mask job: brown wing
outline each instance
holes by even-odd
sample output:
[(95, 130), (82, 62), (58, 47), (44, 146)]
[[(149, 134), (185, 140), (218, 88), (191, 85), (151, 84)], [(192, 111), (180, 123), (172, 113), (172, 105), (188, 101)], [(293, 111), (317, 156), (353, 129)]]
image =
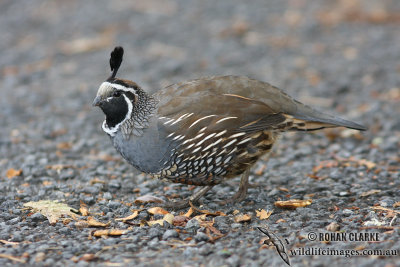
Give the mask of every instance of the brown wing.
[[(267, 83), (251, 79), (241, 76), (223, 76), (219, 77), (212, 77), (199, 79), (187, 82), (178, 83), (165, 88), (156, 94), (160, 101), (159, 115), (169, 117), (194, 109), (202, 114), (210, 114), (216, 110), (222, 110), (221, 114), (230, 115), (231, 111), (233, 115), (239, 109), (229, 108), (226, 111), (226, 107), (238, 102), (231, 99), (240, 97), (243, 101), (242, 105), (249, 105), (247, 114), (249, 122), (260, 117), (252, 117), (252, 114), (262, 114), (266, 115), (275, 114), (282, 114), (291, 119), (295, 118), (300, 125), (304, 125), (301, 130), (309, 130), (326, 127), (331, 127), (342, 126), (355, 129), (364, 130), (366, 128), (358, 124), (319, 112), (293, 99), (283, 91)], [(219, 98), (223, 95), (231, 97), (228, 103), (222, 102), (229, 99)], [(268, 125), (269, 119), (260, 123), (264, 122)], [(218, 97), (215, 103), (212, 99)]]

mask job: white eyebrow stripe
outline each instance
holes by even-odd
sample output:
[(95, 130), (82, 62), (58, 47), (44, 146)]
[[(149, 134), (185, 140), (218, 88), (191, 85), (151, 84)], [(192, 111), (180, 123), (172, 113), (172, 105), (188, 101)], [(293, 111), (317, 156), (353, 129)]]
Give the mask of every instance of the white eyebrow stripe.
[(190, 128), (202, 120), (215, 116), (218, 116), (216, 115), (210, 115), (203, 117), (199, 119), (192, 123), (189, 127)]
[(226, 117), (224, 118), (223, 118), (217, 121), (216, 124), (217, 124), (224, 121), (230, 119), (234, 119), (239, 117)]
[(130, 93), (136, 94), (136, 92), (133, 88), (129, 88), (122, 85), (117, 84), (108, 82), (103, 82), (100, 87), (108, 87), (115, 88), (115, 89), (127, 92), (132, 92)]

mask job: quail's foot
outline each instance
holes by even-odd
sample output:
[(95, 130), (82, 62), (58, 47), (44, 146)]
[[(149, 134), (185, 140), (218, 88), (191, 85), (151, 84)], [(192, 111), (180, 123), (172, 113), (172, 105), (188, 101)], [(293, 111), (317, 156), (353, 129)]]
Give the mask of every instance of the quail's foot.
[(230, 198), (220, 202), (221, 205), (225, 205), (230, 203), (239, 202), (243, 201), (246, 197), (248, 188), (249, 188), (249, 180), (248, 182), (249, 177), (250, 169), (248, 169), (242, 174), (239, 187), (239, 190)]
[(178, 201), (171, 201), (167, 202), (162, 206), (165, 208), (169, 208), (177, 210), (189, 207), (190, 205), (190, 203), (188, 202), (194, 203), (196, 202), (211, 189), (212, 189), (213, 186), (205, 186), (196, 192), (191, 196), (182, 200)]

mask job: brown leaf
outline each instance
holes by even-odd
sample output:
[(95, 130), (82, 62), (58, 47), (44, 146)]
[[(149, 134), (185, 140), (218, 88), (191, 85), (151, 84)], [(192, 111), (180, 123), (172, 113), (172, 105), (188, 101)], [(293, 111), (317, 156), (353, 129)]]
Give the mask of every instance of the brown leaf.
[(88, 253), (83, 255), (79, 258), (79, 262), (81, 260), (88, 261), (86, 262), (92, 261), (98, 258), (96, 256), (95, 254), (88, 254)]
[(16, 245), (19, 245), (20, 243), (19, 242), (15, 242), (4, 240), (0, 240), (1, 243), (8, 245), (14, 245), (12, 246)]
[(376, 210), (380, 210), (394, 213), (400, 214), (400, 211), (395, 210), (386, 208), (381, 206), (372, 206), (371, 208)]
[(135, 211), (130, 215), (129, 216), (122, 218), (118, 218), (114, 220), (118, 221), (122, 221), (125, 222), (133, 219), (137, 217), (139, 213), (137, 212), (139, 211)]
[(295, 199), (291, 199), (293, 200), (281, 201), (277, 201), (274, 203), (276, 207), (280, 208), (289, 209), (295, 209), (301, 207), (305, 207), (311, 204), (313, 200), (309, 199), (303, 200)]
[(12, 255), (6, 254), (1, 253), (0, 256), (0, 258), (4, 258), (17, 262), (21, 263), (25, 263), (25, 260), (21, 259), (20, 257), (16, 257)]
[(194, 210), (191, 206), (189, 209), (183, 216), (188, 217), (188, 218), (193, 214)]
[(359, 160), (356, 162), (360, 165), (363, 165), (367, 167), (368, 169), (372, 169), (376, 167), (376, 163), (374, 163), (374, 162), (363, 159)]
[(87, 205), (82, 202), (81, 203), (81, 206), (79, 210), (79, 212), (80, 212), (82, 216), (88, 216), (89, 212), (86, 206)]
[(176, 226), (185, 226), (187, 222), (188, 222), (190, 218), (189, 217), (178, 215), (180, 216), (175, 216), (173, 219), (173, 225)]
[(201, 213), (212, 216), (226, 216), (226, 214), (220, 211), (213, 212), (206, 210), (202, 210), (193, 205), (190, 201), (189, 203), (192, 209), (200, 213)]
[(199, 215), (192, 217), (200, 222), (205, 220), (207, 216), (207, 214), (203, 214)]
[(54, 164), (56, 165), (48, 165), (47, 164), (46, 169), (50, 169), (58, 171), (58, 172), (64, 169), (73, 168), (75, 167), (72, 165), (58, 164)]
[(96, 220), (92, 217), (88, 217), (87, 221), (88, 225), (88, 226), (97, 227), (108, 227), (110, 224), (110, 222), (106, 223), (103, 223)]
[(93, 231), (93, 236), (97, 237), (106, 236), (119, 236), (124, 234), (128, 231), (127, 230), (115, 229), (111, 229), (107, 230), (98, 230), (94, 232)]
[(62, 142), (58, 144), (57, 145), (57, 149), (66, 150), (68, 150), (72, 148), (72, 144), (69, 142)]
[(16, 170), (12, 168), (11, 168), (7, 170), (6, 174), (7, 178), (11, 179), (17, 176), (18, 176), (22, 175), (22, 171), (21, 169), (17, 170)]
[(328, 168), (337, 167), (338, 165), (339, 164), (335, 161), (322, 161), (320, 164), (320, 165), (313, 167), (313, 170), (312, 170), (314, 174), (318, 172), (320, 170), (324, 168)]
[(162, 203), (165, 201), (155, 196), (149, 195), (151, 194), (147, 194), (142, 196), (141, 196), (137, 198), (134, 202), (136, 204), (153, 203)]
[(273, 213), (273, 209), (272, 211), (266, 211), (263, 209), (259, 211), (256, 210), (256, 215), (259, 219), (263, 220), (264, 219), (268, 219), (271, 215)]
[(393, 208), (400, 207), (400, 201), (396, 202), (393, 204)]
[(50, 223), (51, 224), (55, 224), (61, 216), (69, 216), (75, 219), (76, 217), (77, 210), (70, 207), (67, 204), (63, 203), (59, 203), (56, 199), (55, 201), (49, 200), (39, 200), (41, 201), (33, 202), (29, 202), (24, 204), (25, 207), (33, 209), (34, 212), (38, 212), (45, 216), (46, 216)]
[(371, 190), (370, 190), (366, 192), (361, 193), (360, 196), (362, 197), (366, 197), (371, 195), (376, 194), (381, 192), (381, 190), (373, 189)]
[(237, 223), (242, 222), (247, 222), (251, 220), (251, 216), (247, 214), (241, 214), (243, 215), (238, 215), (234, 217), (234, 221)]
[(340, 229), (340, 225), (336, 222), (331, 222), (326, 228), (327, 231), (334, 232), (338, 231)]
[(153, 207), (151, 208), (150, 208), (146, 211), (149, 213), (153, 215), (157, 215), (156, 214), (160, 215), (164, 215), (170, 213), (164, 209), (160, 207)]
[(162, 218), (164, 219), (149, 221), (146, 223), (150, 226), (152, 226), (156, 224), (163, 225), (165, 221), (172, 225), (173, 223), (174, 215), (173, 215), (169, 213), (167, 214)]

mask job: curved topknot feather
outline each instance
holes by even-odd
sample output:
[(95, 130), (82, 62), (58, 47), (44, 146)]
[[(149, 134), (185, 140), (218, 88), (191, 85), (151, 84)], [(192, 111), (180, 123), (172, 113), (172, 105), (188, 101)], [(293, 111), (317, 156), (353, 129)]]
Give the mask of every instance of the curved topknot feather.
[(115, 77), (120, 66), (122, 62), (123, 58), (124, 50), (122, 47), (118, 46), (116, 47), (115, 47), (110, 56), (110, 66), (112, 73), (111, 77), (109, 78), (115, 78)]

